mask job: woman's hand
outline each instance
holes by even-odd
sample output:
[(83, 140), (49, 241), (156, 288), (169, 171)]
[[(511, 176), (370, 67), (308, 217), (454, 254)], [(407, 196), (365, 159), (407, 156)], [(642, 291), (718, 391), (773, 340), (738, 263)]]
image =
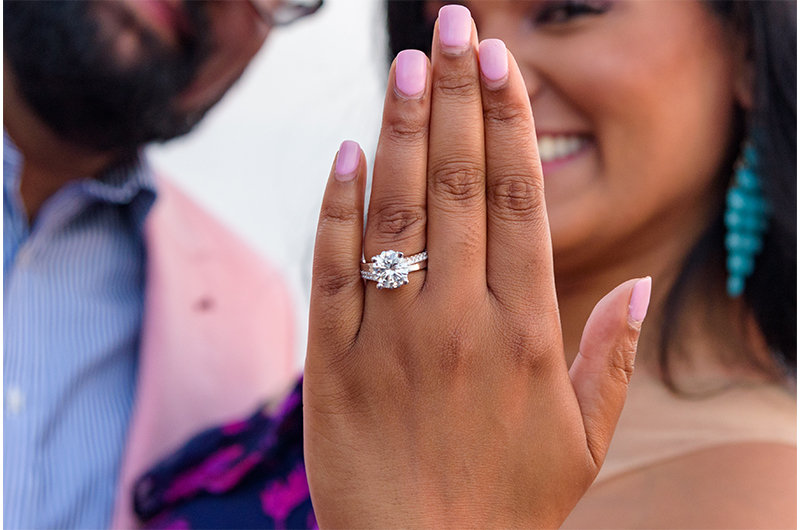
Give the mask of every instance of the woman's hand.
[[(649, 279), (628, 281), (600, 301), (586, 326), (579, 356), (568, 372), (563, 351), (542, 176), (529, 100), (517, 65), (500, 41), (486, 41), (478, 48), (477, 34), (466, 7), (445, 6), (435, 29), (431, 65), (421, 52), (403, 52), (391, 67), (366, 228), (362, 241), (363, 200), (366, 175), (365, 158), (355, 143), (343, 143), (327, 186), (317, 234), (304, 391), (305, 452), (308, 478), (318, 522), (324, 528), (405, 527), (558, 528), (598, 473), (624, 402), (642, 319), (649, 299)], [(428, 269), (410, 273), (408, 286), (380, 290), (360, 278), (361, 250), (369, 258), (391, 248), (410, 256), (428, 248)]]

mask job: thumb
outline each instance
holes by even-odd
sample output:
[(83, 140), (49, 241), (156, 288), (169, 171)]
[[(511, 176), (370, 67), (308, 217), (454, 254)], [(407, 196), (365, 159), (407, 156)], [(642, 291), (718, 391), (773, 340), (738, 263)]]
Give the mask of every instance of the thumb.
[(634, 363), (641, 326), (648, 308), (651, 290), (651, 277), (626, 281), (610, 292), (596, 305), (587, 322), (581, 339), (580, 350), (570, 369), (569, 374), (581, 411), (589, 449), (598, 472), (603, 462), (625, 402), (629, 380), (633, 372)]

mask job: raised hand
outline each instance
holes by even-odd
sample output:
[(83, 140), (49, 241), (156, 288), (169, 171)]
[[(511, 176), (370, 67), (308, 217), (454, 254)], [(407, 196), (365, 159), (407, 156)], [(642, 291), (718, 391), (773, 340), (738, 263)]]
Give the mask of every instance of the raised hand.
[[(649, 279), (627, 281), (601, 300), (587, 323), (578, 357), (568, 372), (563, 351), (542, 176), (529, 100), (518, 66), (499, 40), (479, 42), (469, 12), (462, 6), (443, 7), (434, 34), (431, 65), (422, 52), (406, 51), (398, 56), (390, 72), (366, 228), (362, 235), (366, 162), (356, 143), (345, 142), (339, 152), (325, 193), (317, 234), (304, 391), (305, 457), (313, 504), (321, 528), (523, 527), (554, 528), (559, 526), (598, 474), (623, 405), (650, 290)], [(360, 261), (390, 248), (410, 256), (428, 249), (427, 269), (409, 273), (407, 285), (384, 290), (360, 278)]]

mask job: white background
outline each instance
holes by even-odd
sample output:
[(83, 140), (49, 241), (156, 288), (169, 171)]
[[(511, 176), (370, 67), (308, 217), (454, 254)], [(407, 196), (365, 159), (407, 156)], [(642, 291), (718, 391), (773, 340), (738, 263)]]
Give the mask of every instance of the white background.
[(327, 0), (318, 14), (274, 31), (239, 82), (190, 135), (147, 150), (157, 170), (169, 177), (282, 270), (294, 294), (297, 319), (297, 366), (301, 368), (304, 356), (313, 240), (320, 202), (332, 162), (341, 140), (350, 139), (360, 143), (371, 164), (377, 141), (387, 68), (384, 8), (380, 0)]

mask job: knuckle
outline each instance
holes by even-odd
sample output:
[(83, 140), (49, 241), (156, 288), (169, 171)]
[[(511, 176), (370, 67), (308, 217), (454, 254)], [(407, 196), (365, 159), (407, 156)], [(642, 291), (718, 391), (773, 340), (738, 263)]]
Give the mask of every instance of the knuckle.
[(313, 290), (319, 294), (325, 299), (335, 298), (339, 293), (350, 291), (355, 287), (357, 283), (362, 281), (359, 273), (355, 273), (350, 269), (323, 262), (318, 258), (314, 265), (314, 273)]
[(514, 102), (494, 102), (484, 109), (484, 120), (488, 127), (496, 125), (505, 126), (511, 125), (517, 127), (524, 127), (531, 131), (533, 130), (532, 123), (532, 114), (530, 109), (522, 104)]
[(424, 232), (426, 225), (426, 208), (420, 205), (400, 204), (392, 202), (384, 202), (370, 205), (368, 223), (374, 230), (373, 234), (379, 238), (381, 243), (393, 242), (410, 237), (414, 237)]
[(515, 372), (525, 370), (536, 376), (551, 368), (554, 360), (563, 359), (563, 352), (559, 341), (554, 339), (558, 334), (560, 324), (558, 312), (542, 313), (533, 321), (529, 311), (516, 312), (502, 306), (502, 302), (495, 299), (502, 309), (500, 318), (494, 322), (494, 326), (503, 338), (501, 344), (504, 354), (504, 359)]
[(480, 98), (480, 89), (476, 77), (459, 73), (444, 73), (434, 80), (433, 85), (434, 92), (446, 97), (455, 97), (467, 103), (474, 102)]
[(323, 203), (320, 214), (319, 230), (324, 230), (330, 224), (338, 224), (350, 225), (361, 222), (361, 214), (359, 210), (353, 206), (336, 202)]
[(633, 374), (637, 343), (636, 338), (628, 334), (620, 347), (616, 348), (609, 357), (609, 365), (608, 367), (610, 375), (624, 385), (628, 385)]
[(383, 133), (386, 138), (393, 143), (401, 144), (416, 143), (426, 140), (428, 133), (428, 120), (423, 116), (398, 113), (385, 118), (383, 129)]
[(447, 160), (435, 165), (431, 169), (431, 179), (434, 192), (453, 200), (472, 200), (485, 195), (485, 171), (484, 167), (473, 162), (458, 160)]
[(507, 337), (505, 342), (506, 350), (506, 355), (514, 368), (524, 368), (534, 374), (540, 374), (544, 366), (547, 359), (552, 358), (551, 351), (552, 347), (536, 336), (518, 334)]
[(541, 198), (542, 190), (535, 180), (522, 176), (522, 172), (512, 172), (509, 176), (503, 177), (490, 182), (487, 187), (487, 201), (499, 216), (511, 219), (522, 219), (527, 220), (534, 219), (543, 215)]
[(438, 363), (440, 371), (445, 375), (455, 376), (461, 369), (467, 356), (468, 346), (468, 336), (464, 329), (458, 326), (450, 326), (448, 331), (440, 336), (440, 345), (438, 349)]

